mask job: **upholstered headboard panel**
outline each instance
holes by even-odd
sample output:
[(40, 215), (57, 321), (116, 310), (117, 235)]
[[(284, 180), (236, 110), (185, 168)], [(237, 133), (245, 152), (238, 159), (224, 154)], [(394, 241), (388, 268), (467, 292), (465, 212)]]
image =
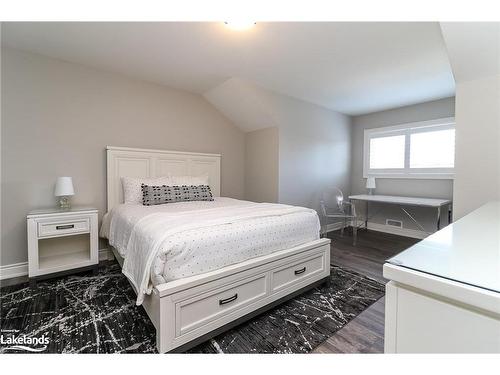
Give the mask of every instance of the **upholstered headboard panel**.
[(160, 150), (141, 149), (107, 146), (107, 210), (108, 212), (115, 206), (123, 202), (123, 190), (121, 184), (121, 177), (156, 177), (170, 175), (178, 176), (183, 175), (196, 176), (205, 175), (209, 175), (209, 182), (214, 196), (220, 196), (220, 168), (221, 154), (214, 154), (196, 153)]

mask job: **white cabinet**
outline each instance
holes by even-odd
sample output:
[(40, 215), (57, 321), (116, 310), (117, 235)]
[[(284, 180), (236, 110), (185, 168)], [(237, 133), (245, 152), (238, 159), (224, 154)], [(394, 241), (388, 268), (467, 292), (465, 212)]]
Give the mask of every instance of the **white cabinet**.
[(29, 276), (32, 280), (41, 276), (58, 273), (70, 270), (98, 265), (98, 210), (93, 208), (75, 208), (70, 210), (60, 210), (54, 209), (31, 211), (27, 217), (28, 251), (28, 260)]
[(385, 334), (385, 352), (392, 353), (500, 353), (500, 202), (490, 202), (392, 258), (384, 266), (384, 277), (390, 280), (386, 287)]
[(500, 293), (498, 293), (397, 266), (385, 264), (383, 276), (391, 280), (386, 286), (385, 353), (500, 353)]

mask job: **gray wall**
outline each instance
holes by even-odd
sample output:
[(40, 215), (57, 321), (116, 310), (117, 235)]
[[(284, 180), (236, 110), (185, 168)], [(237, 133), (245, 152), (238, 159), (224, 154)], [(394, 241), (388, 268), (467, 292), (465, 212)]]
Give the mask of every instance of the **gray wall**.
[(53, 191), (56, 176), (73, 176), (76, 192), (73, 203), (96, 206), (103, 215), (105, 208), (105, 145), (222, 153), (222, 195), (238, 198), (244, 198), (244, 156), (245, 144), (244, 133), (235, 127), (201, 96), (140, 81), (33, 54), (5, 48), (2, 52), (2, 80), (1, 84), (2, 126), (2, 226), (1, 231), (2, 251), (0, 261), (1, 265), (27, 261), (26, 226), (26, 212), (36, 208), (55, 206)]
[(310, 207), (318, 210), (322, 192), (333, 187), (339, 187), (347, 196), (350, 191), (351, 145), (351, 137), (350, 118), (342, 114), (308, 103), (288, 97), (282, 96), (279, 102), (280, 133), (279, 142), (279, 202)]
[(279, 174), (279, 129), (274, 127), (249, 132), (245, 134), (246, 151), (245, 162), (245, 199), (257, 202), (278, 202)]
[(456, 89), (456, 156), (454, 194), (454, 218), (457, 219), (486, 203), (495, 200), (500, 200), (500, 75), (469, 81), (457, 82)]
[[(455, 116), (455, 97), (443, 99), (360, 116), (352, 117), (352, 161), (351, 190), (353, 194), (363, 194), (367, 191), (365, 187), (366, 181), (363, 177), (363, 153), (364, 129), (374, 128)], [(453, 191), (453, 180), (421, 179), (384, 179), (380, 178), (376, 180), (377, 186), (376, 193), (378, 194), (452, 199)], [(384, 205), (373, 205), (370, 213), (377, 214), (369, 221), (385, 225), (386, 218), (402, 220), (404, 228), (420, 230), (400, 209)], [(418, 221), (423, 223), (425, 229), (430, 231), (435, 229), (435, 223), (436, 219), (434, 210), (411, 208)], [(360, 214), (364, 215), (364, 205), (360, 206)], [(446, 211), (443, 215), (444, 224), (446, 222)]]
[[(308, 102), (277, 93), (241, 79), (230, 79), (206, 95), (211, 102), (243, 129), (258, 129), (274, 127), (279, 129), (279, 202), (288, 204), (305, 206), (318, 209), (320, 197), (324, 190), (334, 187), (339, 187), (348, 195), (350, 188), (350, 173), (351, 141), (350, 118), (342, 114)], [(258, 159), (245, 161), (249, 166), (258, 164), (262, 158), (258, 153), (249, 152), (246, 157)], [(261, 145), (268, 151), (269, 143)], [(272, 179), (269, 188), (275, 185)], [(268, 187), (259, 187), (264, 190)], [(250, 192), (246, 195), (250, 197)]]

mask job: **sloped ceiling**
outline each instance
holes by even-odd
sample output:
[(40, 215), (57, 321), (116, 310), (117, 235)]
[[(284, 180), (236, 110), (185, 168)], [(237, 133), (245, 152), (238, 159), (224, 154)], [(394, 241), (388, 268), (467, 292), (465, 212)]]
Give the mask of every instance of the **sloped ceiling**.
[(269, 94), (263, 89), (241, 79), (231, 78), (204, 94), (205, 98), (235, 124), (246, 132), (268, 127), (279, 126), (279, 122), (275, 115), (275, 108), (271, 100), (266, 100)]
[(291, 22), (259, 23), (249, 31), (237, 32), (227, 29), (222, 23), (204, 22), (123, 23), (97, 22), (57, 23), (51, 22), (29, 23), (3, 23), (2, 28), (2, 43), (7, 46), (119, 73), (202, 94), (231, 118), (244, 119), (236, 123), (245, 129), (255, 128), (249, 124), (273, 123), (273, 117), (265, 103), (260, 102), (254, 91), (241, 83), (247, 82), (277, 93), (296, 98), (348, 115), (357, 115), (450, 96), (454, 95), (454, 82), (439, 24), (431, 22), (422, 23)]
[(446, 23), (441, 23), (441, 26), (453, 71), (456, 82), (472, 80), (496, 75), (500, 75), (500, 23), (496, 22), (448, 22)]

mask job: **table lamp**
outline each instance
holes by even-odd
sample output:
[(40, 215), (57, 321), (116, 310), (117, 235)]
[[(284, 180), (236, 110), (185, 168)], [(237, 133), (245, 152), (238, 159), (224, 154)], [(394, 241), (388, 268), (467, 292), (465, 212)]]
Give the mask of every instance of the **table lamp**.
[(59, 207), (66, 210), (71, 208), (70, 197), (74, 195), (74, 190), (72, 181), (72, 177), (58, 177), (56, 183), (54, 194), (57, 197), (59, 197)]
[(368, 189), (368, 193), (369, 195), (373, 195), (373, 191), (376, 187), (375, 177), (368, 177), (366, 183), (366, 188)]

